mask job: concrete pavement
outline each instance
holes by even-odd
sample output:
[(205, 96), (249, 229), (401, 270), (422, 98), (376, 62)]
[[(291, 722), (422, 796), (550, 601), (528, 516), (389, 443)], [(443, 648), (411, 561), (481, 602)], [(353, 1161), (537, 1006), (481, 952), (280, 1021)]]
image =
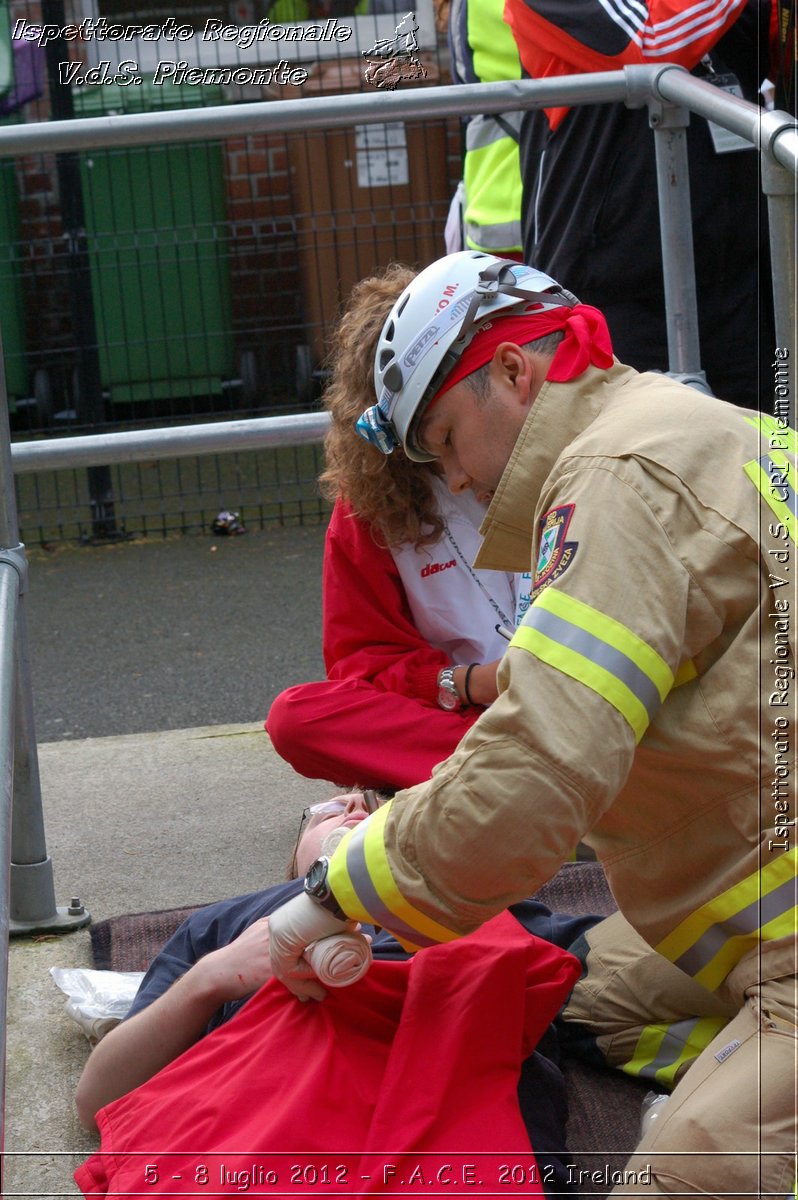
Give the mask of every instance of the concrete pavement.
[[(53, 860), (57, 904), (80, 895), (95, 921), (114, 915), (209, 901), (259, 888), (283, 878), (303, 805), (331, 794), (331, 785), (301, 779), (276, 756), (260, 723), (272, 697), (287, 684), (323, 675), (320, 651), (320, 569), (323, 528), (276, 529), (229, 540), (193, 537), (92, 548), (58, 548), (54, 553), (32, 552), (27, 607), (48, 853)], [(10, 955), (4, 1196), (42, 1197), (80, 1195), (72, 1180), (73, 1168), (97, 1147), (97, 1139), (79, 1127), (71, 1099), (89, 1048), (82, 1031), (64, 1012), (65, 998), (48, 975), (50, 966), (91, 966), (90, 937), (86, 929), (64, 935), (13, 939)]]
[(325, 676), (321, 654), (321, 569), (324, 526), (276, 527), (232, 538), (195, 534), (93, 547), (59, 544), (49, 552), (36, 548), (29, 551), (30, 575), (26, 604), (30, 637), (37, 733), (41, 742), (261, 720), (275, 695), (289, 684)]
[[(210, 901), (256, 889), (283, 878), (303, 805), (332, 794), (330, 785), (300, 779), (277, 756), (259, 725), (210, 728), (42, 744), (39, 755), (49, 851), (53, 859), (57, 902), (66, 905), (72, 896), (81, 896), (96, 921), (112, 915)], [(64, 1011), (65, 998), (48, 975), (50, 966), (91, 967), (90, 935), (87, 929), (63, 935), (11, 940), (4, 1196), (44, 1197), (81, 1195), (72, 1180), (73, 1168), (98, 1146), (98, 1140), (81, 1129), (74, 1112), (72, 1094), (90, 1048), (81, 1030)]]

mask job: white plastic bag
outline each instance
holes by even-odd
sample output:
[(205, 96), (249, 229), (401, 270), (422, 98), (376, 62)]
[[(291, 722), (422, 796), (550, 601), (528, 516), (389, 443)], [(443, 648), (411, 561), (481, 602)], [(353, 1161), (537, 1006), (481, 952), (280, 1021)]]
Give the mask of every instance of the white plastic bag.
[(93, 1046), (128, 1013), (145, 972), (118, 972), (88, 969), (50, 967), (50, 973), (57, 986), (68, 997), (65, 1007), (67, 1012), (79, 1025)]
[(641, 1137), (650, 1131), (652, 1124), (662, 1116), (663, 1107), (670, 1097), (668, 1093), (659, 1093), (650, 1090), (643, 1099), (641, 1107)]

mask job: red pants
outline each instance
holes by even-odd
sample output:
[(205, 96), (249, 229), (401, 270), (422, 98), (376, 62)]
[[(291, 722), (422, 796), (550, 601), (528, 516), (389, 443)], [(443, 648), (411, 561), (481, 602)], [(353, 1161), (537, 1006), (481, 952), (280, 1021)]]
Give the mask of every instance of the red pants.
[(320, 681), (291, 687), (279, 695), (272, 704), (265, 727), (278, 753), (300, 774), (310, 778), (328, 780), (340, 786), (367, 786), (400, 789), (428, 780), (434, 765), (447, 758), (484, 709), (475, 707), (452, 712), (399, 694), (379, 690), (363, 680)]

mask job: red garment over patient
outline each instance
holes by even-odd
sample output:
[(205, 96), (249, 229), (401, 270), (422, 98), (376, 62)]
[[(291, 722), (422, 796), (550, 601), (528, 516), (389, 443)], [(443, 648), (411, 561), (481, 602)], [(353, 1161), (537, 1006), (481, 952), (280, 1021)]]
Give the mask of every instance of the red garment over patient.
[(406, 962), (375, 962), (365, 977), (352, 987), (331, 991), (324, 1002), (301, 1003), (274, 979), (267, 983), (233, 1020), (206, 1037), (142, 1086), (97, 1113), (102, 1149), (76, 1170), (75, 1179), (87, 1197), (174, 1195), (285, 1195), (310, 1197), (377, 1193), (473, 1196), (500, 1189), (498, 1175), (504, 1164), (527, 1164), (525, 1195), (543, 1195), (517, 1101), (516, 1088), (522, 1060), (530, 1054), (577, 979), (581, 966), (571, 955), (528, 933), (506, 912), (464, 939), (425, 950)]

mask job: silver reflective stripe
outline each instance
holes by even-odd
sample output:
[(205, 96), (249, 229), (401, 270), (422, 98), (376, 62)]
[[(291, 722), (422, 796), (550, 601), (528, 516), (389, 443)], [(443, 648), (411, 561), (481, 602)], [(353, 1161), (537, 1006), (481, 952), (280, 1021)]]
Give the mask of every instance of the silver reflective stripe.
[(590, 661), (603, 668), (625, 685), (644, 707), (651, 722), (662, 704), (659, 692), (650, 678), (627, 656), (596, 636), (537, 605), (532, 605), (521, 625), (534, 628), (556, 643), (575, 651)]
[[(470, 120), (466, 133), (466, 150), (469, 152), (485, 148), (504, 139), (512, 140), (506, 129), (501, 126), (493, 116), (485, 115), (478, 115)], [(517, 140), (520, 135), (521, 112), (515, 113), (501, 114), (505, 124), (511, 126), (515, 132)]]
[(522, 233), (520, 221), (513, 221), (502, 223), (493, 223), (486, 225), (465, 221), (464, 226), (465, 236), (481, 249), (495, 251), (522, 245)]
[(689, 975), (694, 976), (712, 961), (728, 940), (732, 937), (754, 933), (763, 925), (789, 911), (795, 900), (795, 880), (789, 879), (762, 898), (758, 897), (749, 905), (710, 927), (691, 948), (675, 961), (675, 965)]
[(431, 946), (439, 944), (436, 940), (425, 936), (416, 929), (404, 923), (386, 906), (374, 887), (367, 868), (365, 857), (365, 831), (356, 828), (346, 848), (346, 863), (350, 882), (363, 908), (372, 916), (374, 924), (383, 926), (396, 936), (418, 946)]
[(658, 1071), (674, 1066), (682, 1056), (691, 1035), (699, 1023), (699, 1017), (670, 1024), (667, 1029), (654, 1059), (640, 1069), (638, 1076), (655, 1079)]

